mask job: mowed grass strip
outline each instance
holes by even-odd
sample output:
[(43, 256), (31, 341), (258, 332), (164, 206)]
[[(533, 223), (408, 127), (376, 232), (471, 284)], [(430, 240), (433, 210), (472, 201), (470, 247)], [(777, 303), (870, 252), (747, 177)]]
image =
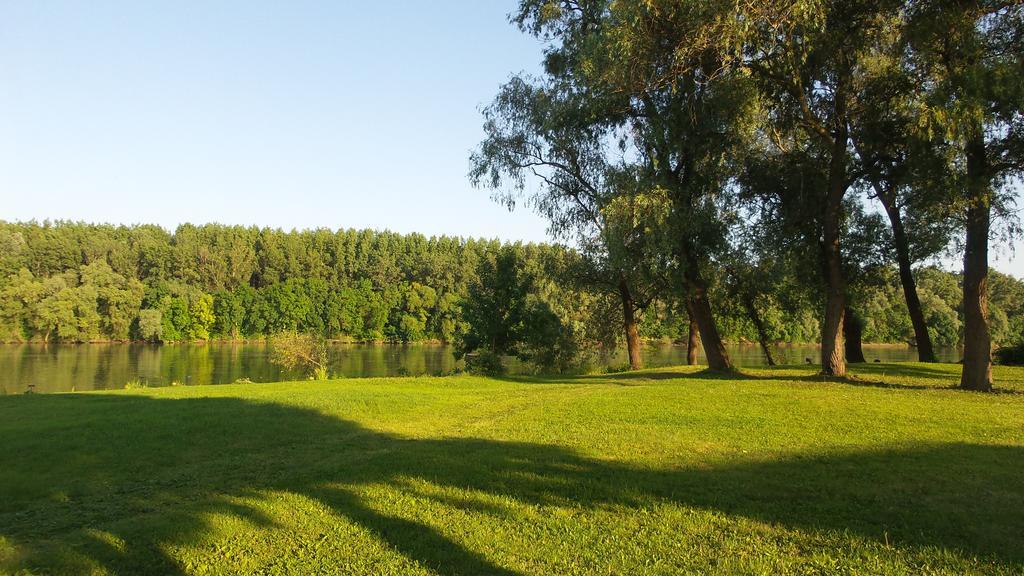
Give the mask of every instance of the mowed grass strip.
[(0, 572), (14, 574), (806, 574), (1020, 574), (1024, 569), (1024, 369), (996, 367), (998, 394), (985, 395), (954, 390), (958, 365), (874, 364), (860, 367), (849, 381), (822, 380), (808, 367), (789, 367), (722, 376), (685, 368), (570, 378), (406, 378), (195, 387), (0, 398)]

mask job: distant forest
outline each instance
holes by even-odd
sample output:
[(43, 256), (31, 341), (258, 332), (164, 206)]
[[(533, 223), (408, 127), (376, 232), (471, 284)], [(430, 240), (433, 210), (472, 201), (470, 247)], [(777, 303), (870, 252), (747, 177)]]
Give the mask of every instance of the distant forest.
[[(181, 225), (173, 233), (153, 225), (123, 226), (61, 222), (0, 223), (0, 341), (78, 342), (139, 340), (163, 342), (261, 338), (283, 331), (307, 332), (342, 340), (406, 342), (437, 341), (456, 343), (478, 322), (506, 322), (511, 330), (548, 332), (551, 341), (570, 339), (575, 347), (613, 346), (622, 340), (619, 294), (592, 281), (586, 259), (572, 249), (552, 244), (526, 244), (362, 230), (283, 231), (274, 229), (217, 225)], [(820, 303), (804, 278), (781, 277), (751, 300), (723, 267), (710, 267), (708, 277), (722, 336), (728, 341), (758, 341), (758, 321), (772, 342), (815, 342), (820, 334)], [(895, 266), (879, 265), (850, 298), (865, 342), (909, 343), (914, 335)], [(960, 275), (927, 266), (915, 270), (920, 298), (935, 345), (957, 345), (963, 337)], [(990, 314), (995, 342), (1019, 342), (1024, 335), (1024, 282), (993, 271), (990, 277)], [(651, 339), (687, 340), (692, 330), (683, 294), (662, 293), (645, 304), (639, 319), (640, 336)], [(489, 311), (479, 301), (488, 297), (518, 303), (520, 310)]]

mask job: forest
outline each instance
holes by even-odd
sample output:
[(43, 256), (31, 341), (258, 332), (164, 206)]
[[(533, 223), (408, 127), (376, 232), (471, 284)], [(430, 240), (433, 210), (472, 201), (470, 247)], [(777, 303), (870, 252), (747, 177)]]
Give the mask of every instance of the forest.
[[(593, 267), (579, 251), (553, 244), (514, 244), (495, 241), (350, 230), (285, 231), (222, 225), (181, 226), (172, 233), (155, 226), (97, 225), (67, 222), (5, 223), (0, 223), (0, 338), (10, 342), (33, 341), (79, 342), (141, 340), (164, 342), (192, 340), (261, 338), (285, 331), (307, 332), (341, 340), (406, 342), (435, 341), (458, 343), (470, 335), (497, 331), (486, 322), (520, 317), (518, 333), (506, 336), (532, 350), (533, 357), (565, 366), (585, 350), (622, 342), (620, 294), (596, 281)], [(761, 287), (751, 301), (725, 267), (708, 268), (711, 296), (723, 339), (733, 342), (758, 342), (760, 324), (769, 342), (815, 342), (819, 328), (813, 286), (792, 275), (780, 277), (774, 285)], [(863, 342), (912, 343), (914, 336), (894, 264), (880, 257), (872, 274), (859, 285), (851, 308), (862, 321)], [(928, 265), (915, 269), (915, 280), (935, 345), (959, 345), (963, 327), (960, 276)], [(1024, 335), (1024, 281), (992, 271), (990, 312), (995, 342), (1017, 343)], [(638, 316), (638, 332), (643, 339), (688, 340), (691, 320), (681, 295), (666, 291), (657, 295)]]

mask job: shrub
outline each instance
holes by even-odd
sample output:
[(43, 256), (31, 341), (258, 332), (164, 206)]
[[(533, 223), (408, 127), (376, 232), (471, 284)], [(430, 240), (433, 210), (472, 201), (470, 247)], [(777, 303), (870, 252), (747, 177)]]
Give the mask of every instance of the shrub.
[(481, 351), (465, 355), (466, 361), (466, 371), (472, 374), (491, 376), (498, 376), (505, 373), (505, 367), (499, 354), (488, 351)]
[(1024, 342), (1010, 346), (1001, 347), (995, 351), (994, 355), (996, 363), (1006, 365), (1020, 366), (1024, 365)]
[(326, 380), (328, 376), (328, 356), (326, 342), (323, 338), (309, 334), (302, 334), (294, 332), (284, 332), (271, 337), (271, 362), (289, 370), (304, 370), (310, 378), (316, 380)]

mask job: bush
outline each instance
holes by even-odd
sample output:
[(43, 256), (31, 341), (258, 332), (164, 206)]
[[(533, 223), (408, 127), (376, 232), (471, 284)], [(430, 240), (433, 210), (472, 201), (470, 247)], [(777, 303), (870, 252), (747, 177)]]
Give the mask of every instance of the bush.
[(302, 334), (294, 332), (284, 332), (274, 336), (270, 339), (271, 347), (271, 362), (289, 370), (304, 370), (310, 378), (316, 380), (326, 380), (328, 376), (328, 356), (326, 342), (323, 338), (308, 334)]
[(996, 363), (1001, 365), (1024, 366), (1024, 342), (1020, 342), (1017, 345), (1001, 347), (995, 351), (994, 355)]
[(505, 374), (505, 367), (499, 354), (488, 351), (481, 351), (465, 355), (466, 363), (466, 371), (471, 374), (491, 376), (497, 376)]

